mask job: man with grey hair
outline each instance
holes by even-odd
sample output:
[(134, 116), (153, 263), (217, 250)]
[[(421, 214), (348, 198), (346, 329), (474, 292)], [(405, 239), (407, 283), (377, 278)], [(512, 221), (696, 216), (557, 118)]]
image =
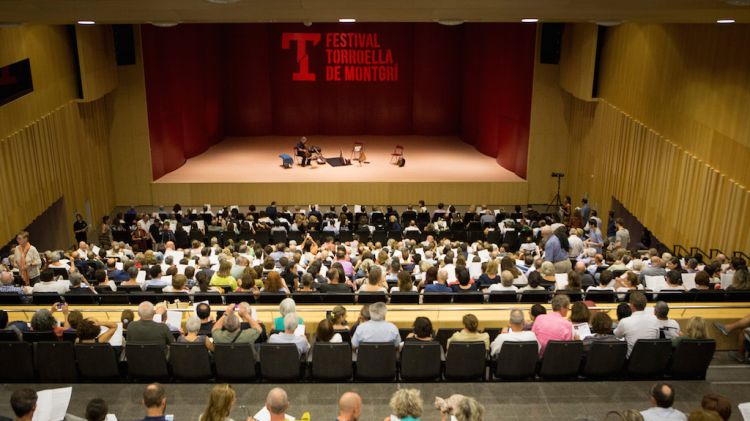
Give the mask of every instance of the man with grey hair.
[(658, 276), (663, 277), (667, 275), (664, 262), (661, 258), (657, 256), (653, 256), (650, 261), (651, 265), (649, 267), (642, 269), (639, 275), (639, 282), (641, 285), (645, 285), (646, 276)]
[[(140, 320), (135, 321), (128, 323), (128, 328), (127, 337), (128, 343), (139, 344), (170, 344), (175, 340), (169, 328), (166, 324), (166, 309), (162, 306), (156, 308), (151, 302), (145, 301), (138, 305), (138, 313)], [(162, 316), (162, 323), (158, 323), (153, 320), (156, 313)]]
[[(212, 336), (214, 343), (255, 343), (259, 337), (262, 329), (259, 323), (253, 318), (248, 305), (239, 305), (237, 311), (235, 311), (235, 304), (230, 304), (220, 319), (212, 326)], [(250, 325), (250, 329), (242, 329), (241, 322), (245, 322)]]
[(676, 320), (668, 318), (669, 308), (668, 304), (663, 301), (657, 301), (654, 306), (654, 314), (657, 318), (660, 329), (660, 337), (664, 337), (666, 339), (672, 339), (678, 337), (680, 334), (680, 326)]
[(439, 269), (437, 275), (437, 283), (430, 284), (424, 286), (424, 292), (431, 293), (440, 293), (442, 292), (447, 293), (451, 293), (454, 291), (447, 285), (448, 273), (445, 269)]
[(394, 324), (385, 320), (387, 309), (386, 304), (382, 302), (378, 302), (369, 305), (370, 320), (359, 325), (356, 331), (351, 338), (351, 342), (353, 349), (359, 348), (360, 343), (387, 342), (393, 343), (395, 347), (400, 347), (401, 341), (398, 329)]
[(311, 347), (305, 335), (296, 335), (295, 332), (298, 326), (298, 318), (296, 313), (288, 313), (284, 318), (284, 331), (281, 333), (277, 333), (270, 336), (267, 343), (292, 343), (296, 345), (300, 358), (304, 357)]
[(499, 334), (491, 344), (491, 355), (493, 358), (499, 355), (504, 342), (518, 342), (533, 341), (538, 343), (536, 335), (533, 331), (524, 330), (525, 323), (523, 311), (517, 308), (510, 311), (509, 327), (507, 329), (503, 329), (503, 333)]
[(285, 414), (289, 406), (288, 395), (283, 389), (276, 387), (269, 391), (266, 398), (264, 407), (255, 414), (252, 419), (256, 421), (277, 421), (294, 420), (294, 417)]
[(15, 293), (21, 295), (21, 298), (24, 303), (31, 303), (31, 296), (32, 288), (27, 286), (17, 286), (13, 284), (14, 278), (12, 273), (7, 271), (2, 271), (0, 274), (0, 293)]
[(570, 300), (568, 296), (564, 294), (556, 294), (551, 301), (552, 312), (537, 316), (533, 323), (532, 330), (537, 335), (537, 340), (540, 345), (540, 356), (542, 355), (547, 343), (551, 340), (557, 340), (564, 341), (573, 339), (573, 331), (572, 324), (567, 318), (568, 312), (570, 305)]

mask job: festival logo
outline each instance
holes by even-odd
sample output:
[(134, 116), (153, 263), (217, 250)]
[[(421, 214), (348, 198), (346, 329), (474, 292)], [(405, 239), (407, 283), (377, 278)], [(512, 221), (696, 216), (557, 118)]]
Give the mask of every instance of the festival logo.
[(386, 82), (398, 80), (398, 64), (394, 60), (391, 49), (382, 47), (377, 33), (330, 32), (325, 34), (319, 33), (282, 33), (282, 50), (296, 49), (297, 70), (292, 73), (292, 81), (317, 81), (318, 74), (315, 70), (310, 68), (310, 55), (314, 48), (320, 48), (321, 41), (325, 40), (322, 46), (325, 50), (325, 59), (324, 80), (331, 82)]

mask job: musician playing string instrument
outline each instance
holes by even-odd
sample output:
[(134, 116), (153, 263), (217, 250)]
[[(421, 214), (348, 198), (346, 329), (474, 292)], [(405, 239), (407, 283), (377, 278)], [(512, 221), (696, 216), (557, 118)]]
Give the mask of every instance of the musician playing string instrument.
[(304, 135), (295, 146), (296, 155), (302, 157), (302, 165), (303, 167), (310, 164), (312, 154), (310, 150), (306, 147), (307, 139)]

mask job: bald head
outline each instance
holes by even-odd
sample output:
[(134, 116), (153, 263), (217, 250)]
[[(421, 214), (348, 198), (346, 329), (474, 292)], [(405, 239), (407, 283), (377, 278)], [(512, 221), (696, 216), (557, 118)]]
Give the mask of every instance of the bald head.
[(289, 404), (286, 392), (280, 388), (274, 388), (269, 391), (266, 400), (266, 406), (270, 413), (278, 415), (284, 414), (287, 409)]
[(551, 227), (549, 226), (545, 226), (541, 228), (541, 233), (542, 237), (546, 238), (550, 236), (553, 232)]
[(584, 263), (579, 261), (579, 262), (576, 263), (575, 267), (575, 271), (579, 273), (583, 273), (586, 269), (586, 267)]
[(362, 405), (362, 400), (359, 394), (355, 392), (345, 392), (339, 400), (339, 414), (338, 421), (357, 421), (361, 415)]

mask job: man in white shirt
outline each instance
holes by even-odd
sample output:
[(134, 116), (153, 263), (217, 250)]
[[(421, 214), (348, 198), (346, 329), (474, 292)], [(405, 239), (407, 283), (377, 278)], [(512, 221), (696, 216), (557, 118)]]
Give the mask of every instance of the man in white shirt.
[(61, 295), (66, 293), (69, 289), (69, 283), (67, 282), (56, 281), (52, 269), (46, 269), (40, 273), (40, 281), (35, 284), (32, 289), (32, 293), (47, 292), (53, 292), (57, 293)]
[(294, 421), (295, 418), (285, 413), (288, 409), (289, 403), (287, 394), (282, 388), (274, 388), (269, 391), (264, 406), (251, 418), (257, 421), (270, 421), (279, 420)]
[(680, 332), (680, 326), (676, 320), (668, 318), (669, 308), (668, 304), (662, 300), (655, 303), (654, 310), (654, 314), (657, 319), (660, 326), (661, 334), (662, 332), (664, 338), (668, 339), (672, 339), (679, 336)]
[(644, 311), (647, 304), (647, 300), (644, 294), (640, 292), (632, 292), (630, 295), (630, 306), (632, 311), (632, 315), (621, 320), (614, 331), (616, 338), (625, 338), (628, 345), (628, 355), (629, 357), (636, 342), (640, 339), (658, 339), (661, 326), (658, 319), (654, 315)]
[(569, 256), (572, 258), (576, 258), (582, 254), (583, 254), (585, 247), (583, 240), (581, 239), (582, 231), (581, 229), (571, 229), (570, 234), (568, 238), (569, 246)]
[(674, 398), (674, 389), (668, 384), (659, 382), (652, 386), (650, 401), (653, 406), (647, 410), (641, 411), (644, 421), (686, 421), (687, 417), (684, 413), (673, 408)]
[(86, 260), (88, 255), (89, 249), (89, 248), (86, 242), (82, 241), (80, 242), (79, 243), (79, 247), (77, 251), (80, 258)]
[(510, 314), (509, 327), (507, 332), (499, 334), (491, 344), (491, 357), (497, 357), (501, 350), (503, 343), (507, 341), (510, 342), (537, 341), (535, 333), (531, 331), (524, 330), (525, 321), (522, 310), (518, 309), (513, 309)]

